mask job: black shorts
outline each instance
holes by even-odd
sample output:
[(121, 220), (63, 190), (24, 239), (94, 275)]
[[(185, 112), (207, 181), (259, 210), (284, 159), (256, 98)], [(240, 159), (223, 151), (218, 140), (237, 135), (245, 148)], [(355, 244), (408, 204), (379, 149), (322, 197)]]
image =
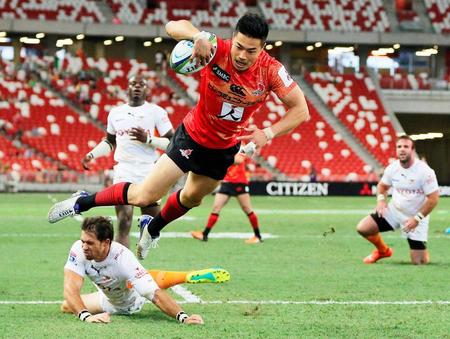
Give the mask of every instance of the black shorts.
[(230, 196), (237, 196), (243, 194), (249, 193), (249, 187), (247, 184), (243, 183), (238, 183), (222, 182), (218, 191), (218, 193), (224, 194)]
[(171, 140), (171, 141), (166, 151), (166, 153), (184, 173), (190, 171), (196, 174), (206, 176), (218, 180), (222, 180), (225, 176), (229, 166), (231, 166), (234, 162), (234, 156), (239, 151), (240, 143), (227, 149), (212, 149), (202, 146), (194, 141), (187, 132), (183, 124), (180, 124)]
[(377, 213), (373, 213), (369, 215), (373, 218), (377, 225), (380, 232), (393, 231), (394, 231), (394, 229), (387, 221), (384, 217), (380, 217)]

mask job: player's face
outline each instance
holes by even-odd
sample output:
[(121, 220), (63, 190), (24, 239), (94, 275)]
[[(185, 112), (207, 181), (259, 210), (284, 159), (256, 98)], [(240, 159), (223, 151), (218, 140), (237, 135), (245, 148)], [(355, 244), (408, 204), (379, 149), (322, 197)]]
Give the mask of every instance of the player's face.
[(397, 156), (400, 162), (405, 164), (410, 162), (412, 158), (413, 152), (413, 145), (412, 141), (405, 139), (400, 139), (399, 141), (398, 139), (396, 146), (396, 150)]
[(239, 71), (244, 71), (251, 67), (255, 62), (263, 49), (263, 43), (261, 39), (253, 38), (247, 36), (239, 32), (237, 32), (233, 37), (232, 41), (231, 54), (232, 63), (235, 69)]
[(148, 94), (148, 88), (147, 81), (141, 76), (135, 76), (130, 79), (128, 85), (128, 93), (129, 101), (134, 103), (138, 103), (142, 104), (146, 99)]
[(110, 242), (109, 240), (99, 241), (94, 233), (82, 231), (81, 235), (82, 249), (85, 256), (87, 260), (91, 260), (100, 261), (104, 260), (109, 252)]

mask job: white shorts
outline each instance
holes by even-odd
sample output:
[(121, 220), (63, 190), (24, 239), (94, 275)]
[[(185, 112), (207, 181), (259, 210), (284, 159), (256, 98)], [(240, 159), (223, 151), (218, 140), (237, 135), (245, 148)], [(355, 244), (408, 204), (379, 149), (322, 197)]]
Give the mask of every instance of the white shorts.
[(114, 165), (114, 173), (113, 184), (121, 182), (130, 182), (136, 184), (143, 182), (145, 178), (150, 172), (153, 169), (154, 165), (153, 163), (149, 164), (139, 164), (122, 162)]
[(143, 297), (138, 294), (138, 293), (134, 291), (128, 300), (123, 303), (119, 306), (113, 305), (103, 292), (99, 289), (100, 303), (103, 311), (112, 314), (117, 314), (130, 315), (139, 312), (143, 307), (147, 299)]
[(390, 203), (384, 215), (385, 220), (387, 221), (392, 228), (396, 229), (400, 229), (403, 237), (418, 241), (422, 241), (426, 242), (428, 238), (429, 216), (425, 217), (424, 219), (420, 221), (417, 227), (411, 232), (407, 233), (402, 230), (403, 226), (407, 219), (411, 218), (411, 216), (405, 215), (394, 206)]

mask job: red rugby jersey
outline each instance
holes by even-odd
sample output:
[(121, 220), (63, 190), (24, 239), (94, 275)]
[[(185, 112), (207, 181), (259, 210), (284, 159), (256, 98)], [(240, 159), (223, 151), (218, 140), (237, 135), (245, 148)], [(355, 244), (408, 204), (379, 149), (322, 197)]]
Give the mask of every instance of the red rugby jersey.
[(237, 183), (241, 183), (248, 184), (248, 180), (246, 172), (246, 164), (244, 160), (242, 163), (238, 164), (234, 164), (229, 167), (225, 177), (223, 180), (224, 182)]
[(289, 75), (283, 65), (264, 51), (262, 51), (254, 65), (245, 71), (239, 72), (233, 67), (230, 54), (231, 40), (223, 40), (218, 37), (218, 45), (216, 54), (212, 61), (201, 72), (199, 91), (200, 97), (196, 106), (186, 115), (183, 122), (190, 136), (199, 144), (207, 148), (218, 149), (228, 148), (238, 143), (236, 138), (243, 133), (249, 119), (253, 114), (263, 103), (267, 95), (272, 91), (280, 98), (284, 97), (294, 88), (298, 86)]

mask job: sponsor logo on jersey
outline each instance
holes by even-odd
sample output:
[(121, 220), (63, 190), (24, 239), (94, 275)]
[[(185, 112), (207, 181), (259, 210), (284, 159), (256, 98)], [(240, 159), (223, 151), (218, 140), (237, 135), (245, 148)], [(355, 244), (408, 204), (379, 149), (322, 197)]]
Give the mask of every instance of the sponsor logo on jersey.
[(145, 269), (138, 267), (135, 268), (136, 273), (135, 274), (135, 278), (138, 279), (146, 275), (147, 273), (147, 271)]
[(262, 101), (264, 101), (262, 97), (254, 101), (250, 101), (245, 99), (238, 96), (231, 96), (230, 94), (224, 93), (219, 89), (215, 87), (210, 83), (208, 83), (208, 89), (212, 90), (214, 92), (223, 99), (234, 104), (242, 106), (251, 106), (257, 104)]
[(232, 92), (237, 95), (243, 97), (246, 95), (244, 91), (245, 89), (241, 86), (235, 84), (231, 84), (230, 87), (231, 92)]
[(242, 120), (244, 109), (243, 107), (236, 106), (229, 103), (224, 102), (222, 108), (221, 112), (217, 117), (224, 120), (228, 120), (236, 122), (238, 122)]
[(409, 195), (424, 195), (424, 193), (423, 189), (409, 189), (397, 188), (397, 191), (404, 196)]
[(230, 75), (224, 70), (216, 64), (214, 64), (212, 68), (213, 73), (218, 77), (224, 81), (227, 82), (231, 81), (230, 80)]
[(189, 159), (189, 157), (192, 153), (193, 150), (191, 149), (180, 149), (180, 151), (181, 155), (187, 159)]
[(122, 256), (122, 254), (124, 250), (122, 249), (114, 256), (114, 260), (116, 260), (116, 262), (121, 254)]
[(76, 260), (77, 255), (74, 251), (70, 251), (69, 255), (69, 259), (67, 259), (71, 262), (75, 262)]
[(265, 89), (265, 87), (263, 83), (261, 82), (258, 83), (258, 88), (254, 91), (252, 93), (253, 95), (258, 96), (262, 95), (264, 93)]
[(97, 272), (98, 275), (100, 275), (100, 270), (104, 267), (101, 267), (97, 268), (92, 265), (91, 264), (91, 269)]
[(286, 70), (284, 66), (279, 69), (278, 74), (281, 79), (282, 80), (285, 87), (288, 87), (292, 84), (293, 80)]

